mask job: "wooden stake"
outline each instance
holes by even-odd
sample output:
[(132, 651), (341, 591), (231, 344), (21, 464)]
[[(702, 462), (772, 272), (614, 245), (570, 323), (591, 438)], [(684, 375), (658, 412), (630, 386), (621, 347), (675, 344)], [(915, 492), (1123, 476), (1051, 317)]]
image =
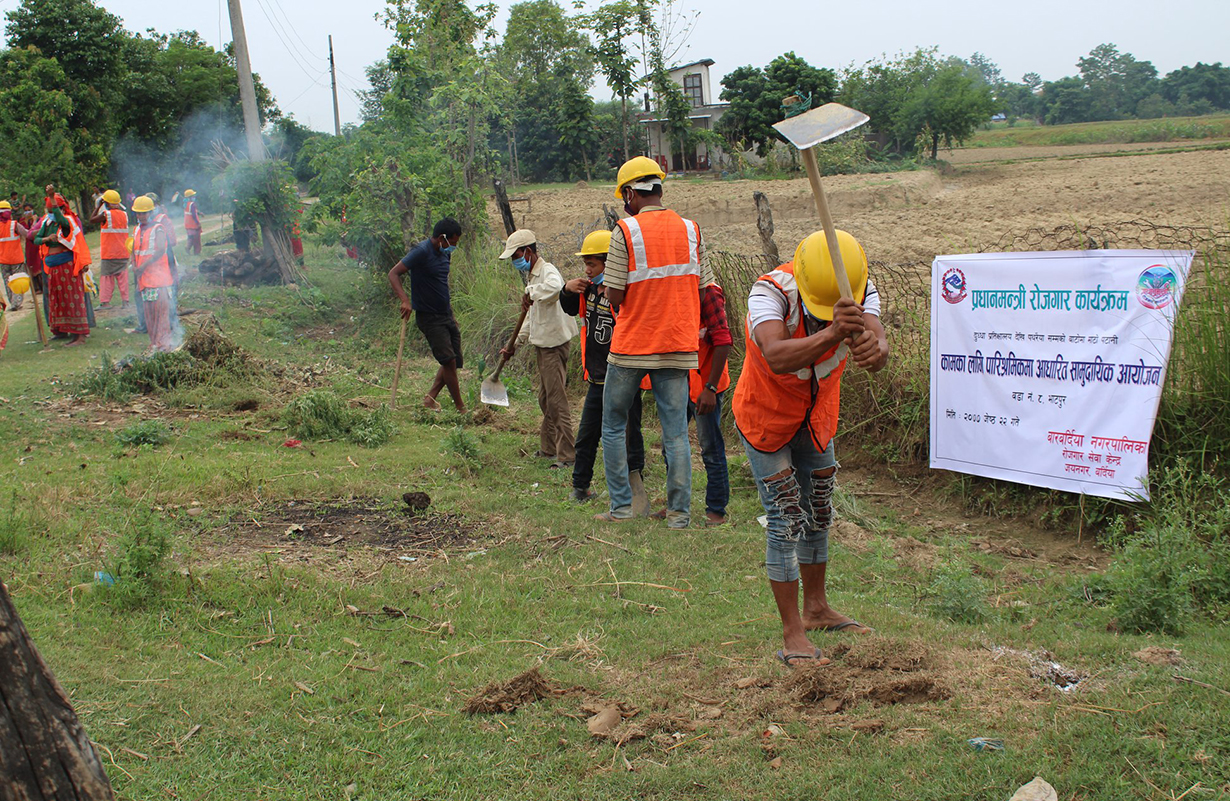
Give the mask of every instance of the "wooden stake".
[(41, 306), (35, 292), (35, 285), (34, 276), (31, 276), (30, 291), (30, 298), (33, 305), (33, 313), (36, 319), (39, 336), (42, 344), (45, 349), (48, 345), (48, 339), (42, 313)]
[(771, 211), (767, 197), (763, 192), (755, 191), (753, 197), (757, 211), (757, 226), (762, 242), (763, 253), (775, 264), (781, 263), (778, 247), (774, 239), (775, 230)]
[(403, 355), (407, 326), (407, 320), (403, 317), (401, 323), (398, 352), (395, 371), (392, 383), (390, 402), (390, 410), (396, 409), (397, 395), (397, 390), (403, 359)]

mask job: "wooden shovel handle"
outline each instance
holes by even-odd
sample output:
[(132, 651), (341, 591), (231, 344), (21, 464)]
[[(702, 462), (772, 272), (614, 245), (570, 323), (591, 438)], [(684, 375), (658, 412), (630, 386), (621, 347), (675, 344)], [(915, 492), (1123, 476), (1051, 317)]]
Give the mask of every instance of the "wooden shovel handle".
[[(519, 318), (507, 344), (506, 349), (511, 349), (514, 345), (528, 313), (528, 307), (522, 309)], [(498, 380), (503, 368), (508, 360), (508, 355), (502, 355), (501, 360), (495, 371), (491, 377), (493, 381)]]
[(802, 157), (808, 176), (819, 216), (820, 216), (841, 297), (851, 299), (853, 295), (838, 243), (835, 228), (820, 179), (819, 167), (813, 147), (801, 151)]

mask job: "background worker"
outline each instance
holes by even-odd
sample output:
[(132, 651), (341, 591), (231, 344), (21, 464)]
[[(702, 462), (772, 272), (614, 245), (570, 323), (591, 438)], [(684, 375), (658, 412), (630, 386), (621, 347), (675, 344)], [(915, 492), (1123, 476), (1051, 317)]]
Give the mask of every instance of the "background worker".
[(145, 320), (150, 342), (150, 351), (169, 351), (173, 345), (171, 319), (171, 291), (173, 283), (169, 257), (169, 247), (164, 225), (155, 220), (156, 207), (148, 196), (141, 196), (134, 201), (132, 208), (137, 220), (137, 227), (134, 232), (131, 258), (140, 294), (139, 302), (145, 304)]
[[(687, 408), (688, 421), (695, 419), (697, 423), (697, 436), (706, 473), (705, 513), (707, 525), (723, 525), (726, 521), (726, 511), (730, 495), (729, 473), (721, 424), (723, 401), (730, 382), (727, 364), (733, 341), (727, 319), (724, 291), (715, 283), (702, 290), (701, 307), (701, 326), (699, 332), (698, 369), (689, 371), (689, 400)], [(667, 512), (664, 508), (653, 516), (663, 520)]]
[(510, 259), (513, 266), (527, 278), (522, 300), (522, 309), (528, 309), (527, 316), (514, 345), (500, 350), (510, 359), (518, 346), (528, 342), (534, 346), (539, 377), (538, 399), (543, 418), (540, 428), (540, 444), (537, 456), (551, 460), (553, 468), (573, 467), (575, 460), (575, 444), (566, 389), (567, 369), (572, 338), (577, 334), (577, 322), (557, 303), (565, 283), (557, 268), (539, 256), (534, 231), (521, 228), (510, 235), (500, 259)]
[[(569, 280), (560, 294), (559, 303), (564, 312), (581, 318), (582, 373), (588, 387), (575, 440), (576, 460), (573, 470), (572, 500), (586, 502), (595, 495), (590, 489), (598, 446), (601, 440), (603, 412), (603, 392), (615, 316), (603, 285), (605, 264), (611, 236), (610, 231), (600, 230), (586, 235), (579, 253), (584, 263), (585, 277)], [(644, 446), (641, 428), (642, 398), (637, 392), (629, 409), (626, 433), (627, 459), (634, 514), (642, 516), (648, 511), (648, 500), (643, 486)]]
[(11, 292), (8, 286), (8, 280), (12, 274), (25, 271), (26, 259), (23, 245), (27, 234), (27, 229), (15, 219), (11, 203), (7, 201), (0, 201), (0, 274), (4, 283), (4, 290), (9, 299), (9, 311), (17, 311), (22, 307), (25, 295)]
[(127, 241), (129, 229), (127, 215), (117, 190), (108, 190), (101, 195), (101, 201), (89, 220), (100, 226), (100, 241), (101, 259), (99, 297), (100, 303), (109, 304), (115, 290), (119, 290), (124, 308), (128, 305), (129, 295), (126, 272), (130, 257)]
[(192, 189), (187, 189), (184, 193), (185, 202), (184, 211), (184, 224), (188, 240), (188, 248), (198, 257), (201, 253), (201, 239), (202, 227), (195, 198), (196, 192)]
[[(464, 413), (465, 409), (459, 386), (458, 372), (463, 366), (460, 332), (452, 311), (449, 280), (451, 254), (455, 251), (463, 230), (456, 220), (446, 217), (436, 223), (432, 237), (417, 244), (388, 272), (388, 280), (400, 303), (400, 316), (407, 321), (416, 311), (415, 324), (424, 335), (439, 366), (431, 387), (423, 398), (425, 408), (441, 410), (436, 396), (446, 386), (457, 410)], [(410, 274), (411, 292), (407, 295), (402, 285), (401, 275)]]
[[(833, 439), (838, 423), (840, 383), (849, 356), (862, 368), (877, 372), (888, 361), (888, 344), (879, 319), (878, 296), (868, 279), (866, 254), (856, 240), (843, 230), (836, 233), (855, 299), (841, 299), (823, 231), (814, 233), (799, 244), (792, 261), (761, 277), (749, 292), (745, 359), (732, 404), (736, 422), (768, 521), (765, 565), (783, 628), (784, 647), (776, 655), (788, 665), (822, 656), (806, 637), (807, 630), (868, 632), (868, 628), (829, 607), (826, 591), (826, 574), (836, 463)], [(800, 576), (804, 599), (801, 613), (798, 600)]]
[(150, 192), (145, 195), (154, 203), (154, 209), (151, 213), (151, 222), (162, 226), (166, 240), (166, 250), (172, 281), (169, 291), (169, 305), (168, 314), (172, 335), (177, 338), (182, 330), (179, 320), (178, 307), (179, 286), (181, 277), (175, 251), (178, 241), (177, 235), (172, 221), (161, 203), (159, 195), (155, 192)]
[(80, 223), (72, 212), (63, 196), (55, 192), (53, 185), (47, 185), (45, 203), (47, 215), (34, 239), (35, 243), (43, 247), (43, 259), (48, 279), (48, 321), (55, 339), (70, 338), (69, 347), (83, 344), (90, 332), (89, 315), (82, 271), (88, 269), (91, 258)]
[(22, 207), (20, 222), (26, 231), (24, 245), (26, 271), (31, 277), (34, 289), (42, 298), (44, 320), (48, 314), (48, 296), (41, 249), (33, 240), (40, 226), (39, 218), (35, 215), (32, 204), (26, 203)]
[(612, 232), (605, 273), (606, 295), (618, 312), (610, 352), (604, 395), (602, 444), (610, 510), (596, 517), (610, 522), (633, 517), (626, 448), (626, 433), (629, 411), (644, 376), (650, 378), (662, 430), (663, 451), (667, 459), (667, 523), (672, 529), (690, 526), (691, 464), (687, 431), (688, 371), (698, 369), (697, 334), (700, 327), (700, 289), (714, 283), (705, 258), (699, 225), (662, 206), (663, 172), (654, 160), (637, 156), (620, 167), (615, 190), (630, 217), (621, 220)]

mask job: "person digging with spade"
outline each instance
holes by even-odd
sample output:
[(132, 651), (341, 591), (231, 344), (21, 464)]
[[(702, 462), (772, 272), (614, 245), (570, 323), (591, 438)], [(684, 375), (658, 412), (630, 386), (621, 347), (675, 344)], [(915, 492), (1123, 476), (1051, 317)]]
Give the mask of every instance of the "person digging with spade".
[[(784, 646), (776, 655), (786, 665), (822, 659), (821, 650), (811, 645), (807, 630), (865, 632), (871, 629), (830, 607), (826, 592), (829, 528), (833, 517), (832, 500), (837, 464), (833, 439), (837, 428), (841, 377), (850, 358), (861, 368), (877, 372), (888, 362), (889, 346), (879, 319), (879, 297), (869, 279), (866, 254), (853, 236), (843, 231), (835, 232), (854, 298), (841, 298), (824, 231), (819, 231), (802, 240), (792, 260), (756, 280), (749, 294), (746, 330), (746, 355), (733, 399), (734, 418), (767, 516), (766, 571), (783, 627)], [(798, 599), (800, 578), (803, 591), (802, 611)]]

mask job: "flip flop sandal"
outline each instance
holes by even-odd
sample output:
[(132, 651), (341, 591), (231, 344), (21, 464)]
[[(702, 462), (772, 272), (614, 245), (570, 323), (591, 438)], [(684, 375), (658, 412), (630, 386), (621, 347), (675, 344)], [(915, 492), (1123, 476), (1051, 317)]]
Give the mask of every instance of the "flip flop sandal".
[(821, 649), (815, 648), (813, 654), (799, 653), (786, 653), (783, 649), (779, 649), (776, 653), (776, 658), (788, 667), (794, 667), (794, 660), (800, 660), (804, 661), (811, 660), (819, 660), (823, 659)]
[(848, 628), (854, 627), (865, 628), (870, 632), (875, 630), (855, 620), (850, 620), (841, 623), (816, 627), (810, 630), (814, 631), (829, 632), (838, 632)]

